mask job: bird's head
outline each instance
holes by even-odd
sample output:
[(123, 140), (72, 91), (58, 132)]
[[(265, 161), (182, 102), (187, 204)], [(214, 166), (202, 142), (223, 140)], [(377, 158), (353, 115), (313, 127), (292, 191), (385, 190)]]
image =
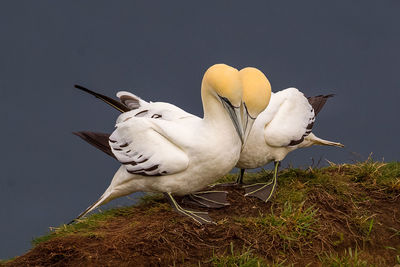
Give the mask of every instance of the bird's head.
[[(243, 129), (243, 125), (241, 121), (241, 114), (240, 110), (242, 99), (242, 84), (238, 70), (232, 67), (225, 64), (216, 64), (212, 66), (205, 72), (202, 83), (203, 92), (207, 95), (215, 98), (220, 101), (228, 113), (242, 142), (244, 141), (243, 136), (244, 131)], [(203, 99), (203, 102), (207, 101), (207, 99)]]
[(251, 67), (247, 67), (238, 72), (241, 78), (243, 91), (242, 102), (243, 106), (243, 116), (242, 120), (244, 132), (244, 139), (246, 140), (249, 134), (254, 122), (257, 117), (268, 105), (270, 100), (271, 94), (271, 86), (268, 80), (264, 74), (259, 70), (255, 68)]

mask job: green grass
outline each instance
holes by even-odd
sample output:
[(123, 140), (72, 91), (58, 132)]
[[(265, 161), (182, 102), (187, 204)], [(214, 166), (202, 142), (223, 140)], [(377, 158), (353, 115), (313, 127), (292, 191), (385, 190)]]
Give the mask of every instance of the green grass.
[(271, 209), (271, 213), (262, 215), (258, 217), (245, 217), (236, 219), (239, 223), (247, 227), (255, 227), (260, 234), (267, 235), (278, 244), (281, 245), (284, 251), (291, 249), (298, 248), (302, 246), (306, 246), (312, 243), (312, 239), (318, 228), (318, 219), (316, 213), (319, 211), (312, 206), (307, 208), (304, 207), (304, 202), (297, 205), (287, 200), (284, 204), (284, 208), (277, 213)]
[(35, 246), (43, 242), (45, 242), (54, 238), (63, 236), (76, 234), (86, 236), (91, 236), (99, 238), (103, 238), (103, 234), (96, 232), (96, 228), (102, 223), (113, 217), (124, 216), (128, 215), (132, 210), (128, 207), (124, 208), (118, 208), (110, 209), (100, 213), (96, 213), (81, 219), (80, 219), (75, 223), (68, 225), (64, 224), (58, 227), (54, 227), (50, 228), (50, 232), (48, 234), (35, 238), (31, 242), (33, 246)]
[(12, 257), (14, 258), (6, 259), (0, 259), (0, 266), (13, 261), (16, 257)]
[[(252, 251), (249, 249), (243, 249), (243, 251), (238, 253), (234, 251), (234, 246), (232, 242), (230, 244), (230, 253), (227, 255), (214, 255), (208, 263), (210, 263), (214, 266), (219, 267), (234, 267), (238, 266), (245, 267), (262, 266), (266, 267), (267, 266), (263, 259), (260, 258), (252, 254)], [(273, 266), (277, 266), (279, 265), (275, 265)]]
[[(384, 227), (393, 233), (392, 238), (398, 238), (400, 234), (400, 229), (382, 225), (379, 217), (371, 213), (366, 207), (374, 201), (370, 193), (394, 199), (400, 194), (400, 162), (387, 163), (376, 161), (369, 158), (365, 161), (349, 164), (332, 164), (327, 167), (315, 169), (311, 168), (304, 169), (294, 168), (284, 169), (278, 173), (278, 185), (277, 190), (271, 201), (271, 209), (253, 217), (240, 217), (234, 218), (235, 223), (251, 231), (255, 238), (262, 237), (262, 242), (266, 242), (270, 249), (279, 256), (266, 259), (266, 255), (258, 253), (259, 249), (255, 249), (254, 242), (249, 243), (248, 247), (237, 250), (233, 250), (233, 243), (224, 255), (215, 255), (207, 262), (214, 266), (287, 266), (287, 262), (278, 260), (287, 258), (295, 252), (303, 255), (303, 251), (313, 248), (313, 242), (326, 227), (320, 216), (324, 210), (324, 206), (334, 202), (333, 208), (339, 209), (344, 227), (356, 235), (351, 237), (357, 241), (350, 246), (358, 246), (358, 249), (348, 249), (342, 252), (338, 252), (350, 237), (347, 231), (334, 233), (323, 241), (331, 242), (318, 258), (323, 266), (374, 266), (379, 260), (368, 257), (367, 252), (360, 250), (374, 244), (374, 236), (378, 233), (376, 229)], [(71, 235), (93, 236), (97, 238), (103, 238), (103, 234), (98, 229), (104, 223), (111, 218), (118, 216), (128, 216), (132, 211), (132, 207), (108, 210), (88, 216), (71, 225), (61, 225), (42, 237), (35, 238), (32, 242), (34, 246), (40, 243), (56, 237)], [(165, 210), (170, 210), (168, 203), (164, 203), (162, 194), (148, 194), (139, 199), (138, 205), (147, 205), (144, 213), (149, 215)], [(272, 180), (273, 171), (263, 170), (256, 173), (246, 172), (244, 180), (247, 184), (256, 182)], [(235, 181), (238, 174), (227, 174), (218, 183)], [(400, 248), (393, 246), (395, 260), (400, 265)], [(314, 206), (315, 200), (319, 200), (319, 204)], [(224, 219), (224, 223), (229, 223), (229, 219)], [(5, 263), (5, 261), (0, 261), (0, 265)], [(131, 227), (136, 227), (134, 222)]]
[(148, 193), (140, 197), (137, 205), (147, 205), (159, 203), (164, 197), (163, 196), (161, 193)]
[[(96, 213), (91, 214), (85, 217), (80, 219), (76, 222), (72, 224), (68, 225), (64, 224), (58, 227), (51, 227), (49, 232), (42, 236), (35, 238), (31, 241), (32, 245), (35, 246), (43, 242), (45, 242), (54, 238), (63, 236), (76, 234), (86, 236), (90, 236), (100, 238), (104, 237), (102, 233), (95, 231), (98, 227), (109, 219), (114, 217), (123, 216), (129, 215), (132, 211), (131, 207), (125, 207), (121, 208), (115, 208)], [(162, 203), (159, 201), (163, 198), (162, 194), (146, 194), (139, 199), (137, 206), (144, 205), (148, 205), (152, 206), (145, 212), (148, 214), (156, 213), (161, 210), (169, 210), (170, 206), (166, 203)]]
[(349, 248), (349, 249), (345, 251), (343, 255), (339, 255), (336, 253), (325, 253), (325, 255), (319, 257), (320, 260), (323, 266), (340, 267), (363, 267), (376, 266), (370, 264), (365, 260), (360, 257), (359, 253), (357, 248), (353, 250), (353, 249)]
[(355, 164), (344, 164), (340, 166), (345, 170), (345, 172), (350, 178), (353, 181), (362, 185), (367, 188), (374, 189), (378, 188), (386, 190), (386, 192), (392, 192), (398, 194), (400, 191), (400, 166), (399, 162), (393, 162), (387, 163), (378, 161), (374, 161), (370, 156), (366, 161), (362, 162), (358, 162)]
[(373, 217), (374, 215), (367, 214), (365, 215), (361, 215), (355, 214), (354, 216), (349, 219), (351, 219), (351, 223), (356, 226), (358, 231), (364, 239), (365, 241), (369, 240), (369, 238), (373, 229), (375, 221)]

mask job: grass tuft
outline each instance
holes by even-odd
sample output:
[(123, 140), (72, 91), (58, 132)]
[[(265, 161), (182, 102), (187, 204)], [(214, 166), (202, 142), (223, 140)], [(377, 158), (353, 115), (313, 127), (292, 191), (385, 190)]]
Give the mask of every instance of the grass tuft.
[(275, 240), (276, 243), (281, 245), (284, 251), (302, 247), (304, 246), (311, 245), (313, 238), (317, 231), (318, 227), (318, 219), (316, 215), (318, 209), (314, 209), (313, 206), (306, 208), (304, 206), (304, 201), (298, 205), (294, 205), (291, 201), (287, 201), (279, 214), (275, 213), (272, 209), (270, 214), (267, 214), (256, 217), (238, 218), (237, 221), (242, 224), (246, 225), (248, 227), (254, 227), (265, 234), (269, 235), (271, 240)]
[(400, 193), (400, 166), (399, 162), (393, 162), (387, 163), (378, 161), (374, 161), (370, 155), (366, 161), (362, 162), (358, 162), (355, 164), (343, 164), (342, 166), (350, 176), (351, 180), (362, 185), (367, 188), (374, 189), (377, 187), (381, 187), (378, 189), (384, 189), (389, 192)]
[[(91, 253), (92, 260), (102, 257), (107, 260), (114, 255), (114, 246), (118, 248), (121, 259), (152, 258), (155, 265), (160, 260), (175, 262), (185, 258), (185, 264), (196, 264), (210, 266), (287, 266), (291, 264), (305, 266), (309, 263), (318, 266), (391, 266), (400, 263), (400, 222), (397, 215), (400, 211), (396, 204), (400, 198), (400, 162), (387, 163), (373, 161), (370, 156), (366, 161), (350, 164), (338, 164), (330, 163), (330, 167), (301, 169), (297, 168), (282, 169), (278, 175), (278, 185), (275, 195), (268, 203), (263, 203), (256, 199), (242, 196), (244, 190), (238, 187), (228, 187), (230, 205), (229, 209), (209, 210), (211, 217), (217, 222), (217, 226), (193, 226), (182, 221), (182, 217), (172, 213), (170, 206), (163, 200), (162, 194), (147, 194), (140, 199), (137, 207), (131, 207), (106, 210), (86, 217), (74, 224), (51, 228), (51, 233), (32, 240), (33, 246), (57, 238), (49, 243), (36, 247), (38, 258), (44, 257), (43, 251), (56, 244), (62, 244), (71, 235), (75, 246), (77, 240), (82, 240), (81, 247), (87, 246), (88, 252), (74, 251), (83, 258)], [(257, 173), (246, 172), (244, 180), (247, 184), (272, 180), (273, 171), (263, 170)], [(227, 174), (219, 182), (236, 181), (237, 174)], [(120, 218), (112, 222), (110, 228), (107, 221), (118, 216), (129, 217), (125, 220)], [(90, 242), (100, 244), (95, 252), (91, 251)], [(119, 246), (125, 248), (128, 253), (124, 254)], [(158, 256), (146, 255), (148, 251)], [(174, 222), (167, 224), (165, 218)], [(69, 245), (64, 248), (71, 253)], [(233, 244), (242, 249), (234, 249)], [(149, 221), (153, 226), (148, 229)], [(7, 263), (0, 260), (0, 265)], [(111, 253), (106, 257), (103, 253)], [(73, 256), (68, 254), (71, 261)]]
[(101, 233), (96, 232), (96, 228), (100, 225), (105, 222), (109, 219), (113, 217), (123, 216), (127, 216), (131, 214), (131, 210), (128, 206), (124, 208), (118, 208), (110, 209), (100, 213), (96, 213), (81, 219), (80, 219), (75, 223), (68, 225), (64, 224), (58, 227), (50, 227), (50, 232), (47, 234), (33, 239), (31, 242), (33, 246), (37, 246), (39, 244), (50, 240), (57, 237), (62, 237), (68, 235), (76, 234), (84, 236), (89, 236), (98, 238), (102, 238), (104, 235)]
[[(244, 267), (263, 266), (267, 266), (264, 261), (260, 258), (256, 256), (253, 255), (251, 249), (243, 249), (243, 251), (239, 253), (235, 253), (234, 250), (234, 246), (232, 242), (230, 244), (230, 253), (227, 255), (214, 255), (208, 263), (210, 263), (214, 266), (219, 267), (230, 267), (239, 266)], [(276, 266), (278, 265), (273, 265)]]
[(362, 257), (364, 253), (359, 253), (358, 249), (356, 247), (354, 250), (351, 248), (347, 248), (349, 249), (345, 250), (343, 255), (339, 255), (338, 253), (325, 253), (322, 257), (320, 256), (319, 258), (323, 266), (340, 267), (369, 267), (378, 266), (380, 265), (375, 265), (370, 263)]

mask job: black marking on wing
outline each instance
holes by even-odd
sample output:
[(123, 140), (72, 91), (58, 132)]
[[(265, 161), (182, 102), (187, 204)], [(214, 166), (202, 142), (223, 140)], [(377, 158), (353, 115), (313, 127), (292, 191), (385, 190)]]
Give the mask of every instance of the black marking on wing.
[(309, 124), (307, 125), (305, 133), (304, 133), (300, 139), (296, 140), (292, 140), (288, 145), (288, 146), (292, 146), (297, 145), (304, 141), (304, 138), (309, 135), (312, 131), (312, 128), (314, 124), (315, 120), (315, 114), (313, 117), (309, 118)]
[(308, 101), (313, 108), (316, 117), (318, 113), (319, 113), (325, 104), (328, 98), (335, 96), (333, 95), (335, 94), (331, 94), (327, 95), (320, 95), (311, 97), (307, 97)]
[(150, 117), (152, 118), (156, 118), (154, 119), (161, 118), (162, 118), (162, 115), (158, 114), (154, 114)]
[(321, 95), (313, 97), (309, 97), (307, 98), (312, 108), (310, 111), (313, 113), (313, 116), (309, 118), (309, 122), (306, 128), (306, 130), (302, 137), (298, 140), (292, 140), (288, 145), (288, 146), (292, 146), (297, 145), (304, 141), (304, 138), (310, 134), (314, 125), (316, 117), (318, 113), (322, 108), (326, 102), (327, 99), (334, 96), (333, 94), (329, 95)]
[(112, 152), (111, 148), (108, 142), (110, 134), (104, 133), (100, 133), (85, 131), (81, 131), (83, 132), (74, 132), (72, 133), (78, 136), (87, 142), (105, 153), (114, 158), (116, 158)]
[(122, 95), (120, 98), (120, 100), (123, 104), (127, 106), (132, 110), (136, 109), (140, 107), (140, 100), (129, 95)]
[(92, 95), (108, 104), (118, 110), (122, 113), (125, 112), (130, 111), (130, 108), (129, 108), (124, 104), (116, 100), (109, 97), (95, 92), (84, 87), (79, 85), (75, 85), (74, 87), (87, 93)]
[[(128, 173), (146, 176), (157, 176), (164, 175), (167, 173), (165, 172), (157, 171), (159, 172), (152, 174), (147, 173), (156, 170), (159, 166), (159, 164), (154, 165), (148, 168), (144, 168), (136, 170), (129, 170), (130, 165), (131, 167), (136, 166), (145, 162), (149, 160), (150, 159), (145, 157), (141, 154), (134, 160), (129, 161), (125, 162), (120, 161), (121, 163), (122, 164), (126, 166), (126, 170)], [(118, 151), (123, 151), (121, 152), (127, 154), (132, 151), (129, 149), (125, 151), (123, 150), (128, 148), (128, 147), (127, 143), (125, 143), (121, 145), (117, 145), (120, 147), (113, 147), (113, 150)], [(137, 155), (137, 152), (134, 152), (133, 156)]]
[(309, 119), (309, 124), (307, 125), (305, 134), (298, 140), (292, 140), (289, 144), (289, 146), (292, 146), (297, 145), (304, 141), (304, 137), (308, 136), (312, 131), (317, 114), (319, 113), (325, 104), (328, 98), (335, 96), (333, 95), (335, 94), (330, 94), (328, 95), (320, 95), (311, 97), (307, 97), (308, 102), (309, 102), (312, 107), (311, 113), (312, 112), (314, 112), (314, 116), (310, 118)]
[[(100, 150), (112, 157), (116, 159), (115, 155), (112, 152), (109, 142), (116, 143), (116, 141), (109, 139), (110, 134), (104, 133), (99, 133), (93, 132), (84, 131), (80, 132), (73, 132), (73, 133)], [(155, 171), (159, 166), (158, 164), (151, 167), (145, 169), (141, 169), (134, 171), (128, 171), (129, 173), (146, 176), (158, 176), (167, 174), (166, 171), (159, 172), (151, 175), (145, 172)], [(124, 165), (130, 165), (134, 166), (141, 163), (148, 161), (148, 158), (143, 157), (143, 155), (141, 155), (137, 158), (142, 160), (139, 161), (121, 162)], [(120, 145), (120, 147), (128, 147), (127, 143)], [(117, 148), (113, 150), (121, 151), (124, 149)], [(130, 149), (124, 152), (127, 153), (131, 152)]]
[(139, 115), (146, 115), (144, 114), (148, 112), (148, 110), (144, 110), (139, 112), (135, 115), (135, 117), (139, 117)]
[(159, 176), (162, 174), (158, 172), (159, 173), (153, 174), (148, 174), (147, 172), (153, 171), (157, 169), (159, 167), (158, 163), (157, 165), (155, 165), (151, 167), (144, 169), (137, 170), (133, 171), (127, 170), (129, 173), (134, 174), (146, 176)]
[(144, 160), (140, 161), (136, 161), (122, 162), (121, 163), (125, 165), (130, 165), (134, 166), (140, 163), (146, 162), (148, 159), (145, 158)]
[(294, 140), (290, 142), (288, 146), (292, 146), (297, 145), (304, 141), (304, 135), (298, 140)]

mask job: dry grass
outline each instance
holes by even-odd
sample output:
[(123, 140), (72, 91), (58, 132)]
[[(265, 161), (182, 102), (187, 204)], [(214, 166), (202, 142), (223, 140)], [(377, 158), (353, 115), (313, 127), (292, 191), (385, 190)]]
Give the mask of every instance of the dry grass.
[[(305, 266), (310, 263), (314, 266), (393, 266), (400, 263), (400, 164), (397, 162), (387, 163), (369, 160), (352, 164), (332, 164), (328, 167), (319, 169), (286, 169), (279, 172), (277, 193), (267, 205), (256, 199), (243, 197), (243, 188), (227, 188), (230, 193), (228, 198), (232, 206), (219, 210), (210, 210), (210, 215), (218, 225), (198, 226), (189, 219), (176, 215), (160, 196), (147, 197), (137, 206), (111, 210), (93, 215), (73, 225), (54, 228), (49, 235), (34, 240), (34, 248), (26, 254), (3, 264), (11, 266), (37, 265), (41, 266), (86, 265), (114, 265), (139, 266), (143, 265), (234, 266)], [(245, 182), (270, 179), (272, 172), (263, 171), (255, 174), (246, 174)], [(224, 180), (234, 180), (237, 176), (227, 175)]]

